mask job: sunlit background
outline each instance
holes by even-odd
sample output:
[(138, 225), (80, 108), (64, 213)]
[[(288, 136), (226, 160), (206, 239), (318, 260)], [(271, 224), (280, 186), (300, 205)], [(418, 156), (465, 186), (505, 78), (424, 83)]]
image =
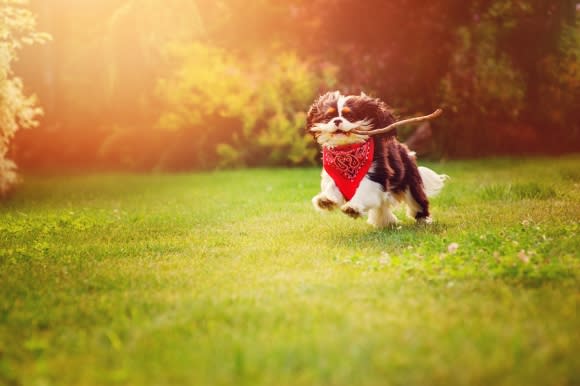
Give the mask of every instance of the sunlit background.
[[(530, 154), (558, 154), (580, 150), (580, 33), (576, 1), (516, 0), (463, 1), (375, 0), (31, 0), (27, 6), (37, 18), (36, 31), (50, 33), (52, 40), (22, 48), (13, 73), (23, 79), (25, 95), (36, 94), (43, 113), (38, 127), (17, 132), (7, 155), (23, 170), (93, 169), (152, 171), (194, 170), (220, 167), (309, 165), (318, 162), (317, 149), (304, 131), (305, 112), (316, 96), (330, 89), (356, 94), (362, 90), (387, 101), (401, 117), (430, 112), (437, 107), (445, 108), (444, 117), (431, 124), (431, 134), (416, 146), (423, 156), (437, 159)], [(401, 132), (403, 141), (412, 135), (413, 127)]]

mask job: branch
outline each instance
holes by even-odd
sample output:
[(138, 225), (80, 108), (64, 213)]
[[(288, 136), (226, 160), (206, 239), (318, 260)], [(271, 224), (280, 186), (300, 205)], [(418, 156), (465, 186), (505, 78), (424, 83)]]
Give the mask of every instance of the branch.
[(390, 131), (399, 126), (407, 124), (412, 123), (420, 122), (433, 119), (437, 117), (442, 114), (442, 109), (438, 109), (429, 115), (406, 119), (396, 122), (386, 127), (378, 129), (372, 130), (351, 130), (351, 132), (357, 134), (370, 136), (378, 134), (386, 133)]

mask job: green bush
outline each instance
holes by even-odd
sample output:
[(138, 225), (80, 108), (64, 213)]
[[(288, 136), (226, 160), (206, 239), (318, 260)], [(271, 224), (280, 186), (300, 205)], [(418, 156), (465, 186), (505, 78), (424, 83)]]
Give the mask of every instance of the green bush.
[(577, 117), (577, 107), (580, 101), (580, 26), (574, 19), (575, 7), (569, 3), (547, 2), (532, 0), (515, 1), (509, 0), (494, 0), (489, 2), (474, 2), (470, 6), (471, 21), (456, 28), (456, 40), (450, 55), (450, 65), (447, 73), (440, 82), (440, 95), (447, 112), (440, 122), (445, 129), (438, 133), (440, 146), (450, 156), (476, 156), (493, 154), (548, 153), (567, 151), (577, 151), (580, 137), (580, 128)]
[[(526, 101), (526, 84), (523, 74), (516, 68), (507, 54), (501, 50), (498, 43), (500, 31), (512, 28), (513, 9), (501, 6), (507, 3), (499, 1), (489, 8), (480, 21), (469, 26), (458, 28), (456, 34), (456, 46), (450, 60), (451, 64), (449, 70), (440, 83), (440, 92), (443, 105), (448, 112), (447, 117), (450, 121), (445, 136), (444, 148), (453, 153), (460, 153), (458, 149), (453, 149), (453, 144), (461, 144), (466, 154), (476, 154), (488, 147), (492, 147), (493, 133), (496, 124), (514, 121), (520, 116)], [(497, 17), (505, 18), (504, 26), (497, 23)]]
[(562, 30), (556, 52), (544, 58), (539, 65), (540, 80), (539, 93), (542, 97), (543, 108), (538, 110), (542, 123), (551, 127), (555, 127), (566, 132), (570, 141), (580, 141), (580, 122), (578, 118), (578, 103), (580, 103), (580, 22), (575, 26), (565, 26)]
[[(266, 55), (262, 52), (242, 58), (222, 49), (198, 43), (170, 48), (172, 55), (179, 63), (176, 70), (168, 77), (160, 80), (158, 87), (158, 94), (163, 106), (163, 111), (157, 123), (157, 130), (171, 132), (186, 143), (181, 144), (195, 154), (195, 166), (205, 167), (210, 166), (299, 165), (312, 164), (316, 161), (317, 150), (308, 134), (304, 131), (305, 121), (305, 110), (316, 96), (317, 92), (334, 85), (336, 68), (329, 66), (317, 70), (291, 52), (282, 52)], [(174, 154), (166, 154), (165, 162), (171, 165)]]

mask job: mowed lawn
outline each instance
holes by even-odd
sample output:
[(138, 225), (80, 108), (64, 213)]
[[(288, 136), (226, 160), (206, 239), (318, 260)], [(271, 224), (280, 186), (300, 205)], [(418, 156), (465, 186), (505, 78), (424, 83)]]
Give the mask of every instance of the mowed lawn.
[(433, 226), (417, 226), (400, 212), (401, 226), (377, 231), (361, 220), (353, 220), (339, 213), (318, 214), (309, 201), (319, 190), (319, 169), (265, 169), (165, 175), (102, 175), (28, 178), (11, 199), (0, 204), (0, 385), (580, 385), (580, 263), (580, 156), (555, 159), (511, 159), (427, 164), (452, 178), (440, 196), (432, 200)]

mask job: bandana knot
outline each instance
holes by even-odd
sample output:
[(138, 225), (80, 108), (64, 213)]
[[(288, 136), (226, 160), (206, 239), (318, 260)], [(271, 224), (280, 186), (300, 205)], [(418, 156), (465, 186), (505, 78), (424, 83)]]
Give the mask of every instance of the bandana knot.
[(354, 195), (360, 183), (370, 168), (373, 160), (374, 146), (374, 141), (370, 139), (363, 143), (342, 146), (331, 148), (323, 147), (323, 165), (324, 169), (334, 181), (340, 191), (347, 200), (350, 200)]

